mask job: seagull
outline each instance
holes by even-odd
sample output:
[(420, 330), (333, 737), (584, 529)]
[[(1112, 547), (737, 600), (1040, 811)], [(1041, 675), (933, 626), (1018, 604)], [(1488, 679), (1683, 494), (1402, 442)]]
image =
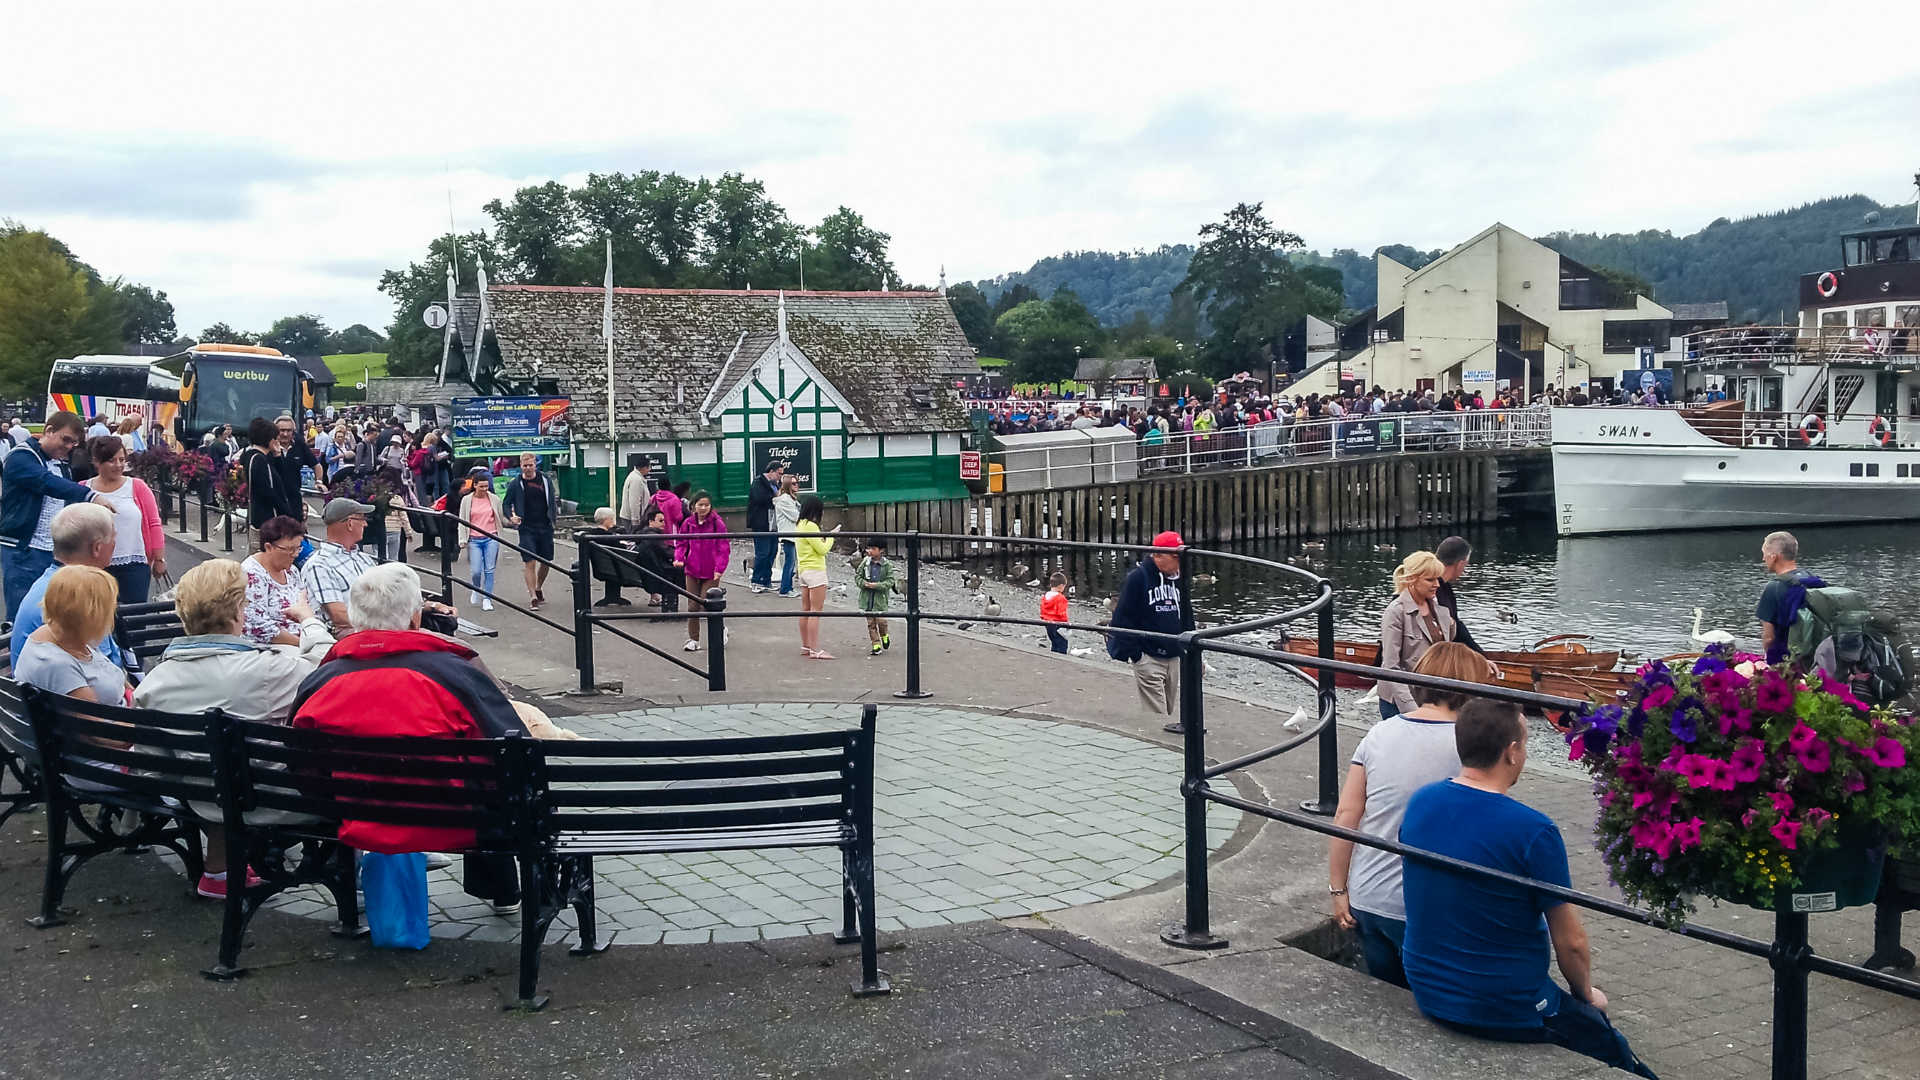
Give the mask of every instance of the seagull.
[(1083, 657), (1091, 655), (1093, 651), (1091, 648), (1077, 648), (1069, 651), (1071, 655), (1077, 657)]
[(1015, 579), (1023, 579), (1030, 576), (1030, 569), (1026, 563), (1016, 563), (1010, 569), (1009, 576)]
[(1297, 708), (1290, 718), (1283, 722), (1283, 726), (1289, 731), (1298, 731), (1304, 728), (1312, 719), (1303, 708)]
[(1324, 551), (1328, 543), (1324, 540), (1310, 540), (1301, 542), (1300, 546), (1303, 550), (1310, 551)]
[(1397, 551), (1397, 546), (1388, 542), (1387, 544), (1375, 544), (1373, 548), (1376, 552), (1382, 552), (1389, 553)]
[(983, 614), (990, 618), (996, 618), (1000, 616), (1001, 612), (1001, 607), (995, 598), (989, 596), (983, 612)]
[(978, 591), (982, 584), (982, 577), (976, 573), (969, 573), (963, 580), (964, 587), (970, 591)]
[(1520, 621), (1517, 613), (1503, 609), (1496, 609), (1496, 616), (1499, 621), (1510, 624), (1516, 624)]
[(1737, 640), (1734, 634), (1722, 629), (1702, 631), (1702, 624), (1704, 617), (1704, 609), (1696, 607), (1694, 611), (1695, 619), (1690, 637), (1691, 642), (1704, 645), (1731, 645)]
[(1033, 579), (1026, 583), (1028, 587), (1038, 587), (1043, 583), (1038, 579)]
[(1110, 614), (1117, 608), (1117, 597), (1109, 597), (1103, 603), (1104, 610)]
[(1193, 584), (1199, 586), (1210, 586), (1215, 584), (1217, 579), (1213, 574), (1201, 573), (1193, 575), (1192, 580)]

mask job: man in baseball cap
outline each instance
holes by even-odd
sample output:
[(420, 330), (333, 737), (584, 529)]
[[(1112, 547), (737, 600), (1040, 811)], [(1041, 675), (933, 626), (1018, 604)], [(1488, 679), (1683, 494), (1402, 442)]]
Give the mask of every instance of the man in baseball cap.
[[(1155, 536), (1147, 556), (1128, 574), (1111, 618), (1111, 627), (1178, 635), (1186, 630), (1178, 579), (1183, 538), (1176, 532), (1164, 531)], [(1177, 641), (1126, 634), (1109, 634), (1109, 655), (1131, 663), (1139, 695), (1150, 714), (1157, 718), (1174, 718), (1178, 704), (1178, 664), (1182, 649)], [(1177, 719), (1162, 728), (1171, 733), (1185, 732)]]

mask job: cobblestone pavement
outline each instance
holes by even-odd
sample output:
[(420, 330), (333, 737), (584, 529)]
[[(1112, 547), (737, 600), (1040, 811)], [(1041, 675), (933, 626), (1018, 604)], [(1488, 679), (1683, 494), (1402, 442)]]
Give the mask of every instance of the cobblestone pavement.
[[(882, 705), (877, 749), (875, 822), (879, 929), (895, 931), (1043, 912), (1107, 899), (1158, 883), (1180, 871), (1179, 755), (1160, 747), (1094, 728), (952, 708)], [(615, 944), (701, 943), (794, 937), (835, 931), (841, 911), (839, 854), (831, 849), (595, 858), (597, 911)], [(678, 738), (780, 734), (857, 725), (857, 705), (742, 704), (638, 710), (564, 721), (585, 737)], [(458, 865), (429, 876), (431, 931), (436, 937), (510, 941), (518, 934), (519, 918), (500, 918), (460, 889)], [(272, 905), (294, 914), (329, 919), (331, 907), (316, 888), (287, 894)], [(1238, 825), (1239, 812), (1217, 807), (1209, 822), (1209, 844), (1217, 849)], [(556, 919), (553, 940), (572, 930), (571, 911)]]

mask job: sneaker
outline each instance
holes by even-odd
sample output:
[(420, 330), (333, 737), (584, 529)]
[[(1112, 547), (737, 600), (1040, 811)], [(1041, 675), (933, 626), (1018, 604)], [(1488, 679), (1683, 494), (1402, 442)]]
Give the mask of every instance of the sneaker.
[(689, 639), (683, 647), (683, 651), (694, 652), (699, 651), (701, 647), (698, 640)]
[(543, 606), (544, 600), (537, 595), (530, 600), (529, 605), (529, 610), (538, 610)]
[(490, 598), (483, 597), (480, 606), (483, 611), (491, 611), (496, 608)]
[(883, 644), (879, 642), (875, 642), (871, 644), (870, 652), (870, 656), (876, 656), (880, 655), (883, 649)]
[(750, 587), (750, 591), (755, 594), (763, 594), (769, 591), (768, 588), (757, 584), (752, 584)]
[(478, 606), (481, 602), (481, 598), (477, 592), (469, 591), (469, 602), (470, 606)]
[(880, 643), (880, 647), (884, 649), (890, 649), (891, 640), (889, 635), (883, 634)]
[[(195, 891), (199, 896), (211, 899), (224, 900), (227, 896), (227, 874), (216, 875), (204, 874), (199, 878)], [(250, 888), (259, 886), (264, 882), (249, 869), (246, 878), (246, 887)]]
[(792, 599), (798, 597), (797, 593), (790, 591), (781, 591), (776, 595), (780, 598)]
[(498, 916), (509, 916), (517, 914), (521, 911), (522, 905), (519, 901), (507, 903), (494, 903), (490, 905), (492, 913)]

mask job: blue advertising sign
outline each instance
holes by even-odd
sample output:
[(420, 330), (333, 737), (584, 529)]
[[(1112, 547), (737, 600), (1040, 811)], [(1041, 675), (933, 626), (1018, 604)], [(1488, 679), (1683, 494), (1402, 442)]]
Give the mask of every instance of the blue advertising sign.
[(1620, 386), (1629, 393), (1637, 389), (1644, 391), (1649, 388), (1655, 388), (1662, 402), (1672, 402), (1674, 398), (1674, 371), (1668, 368), (1623, 371)]
[(467, 457), (491, 457), (529, 452), (546, 455), (567, 453), (569, 449), (569, 397), (487, 397), (483, 398), (458, 398), (453, 401), (452, 443), (456, 454)]

